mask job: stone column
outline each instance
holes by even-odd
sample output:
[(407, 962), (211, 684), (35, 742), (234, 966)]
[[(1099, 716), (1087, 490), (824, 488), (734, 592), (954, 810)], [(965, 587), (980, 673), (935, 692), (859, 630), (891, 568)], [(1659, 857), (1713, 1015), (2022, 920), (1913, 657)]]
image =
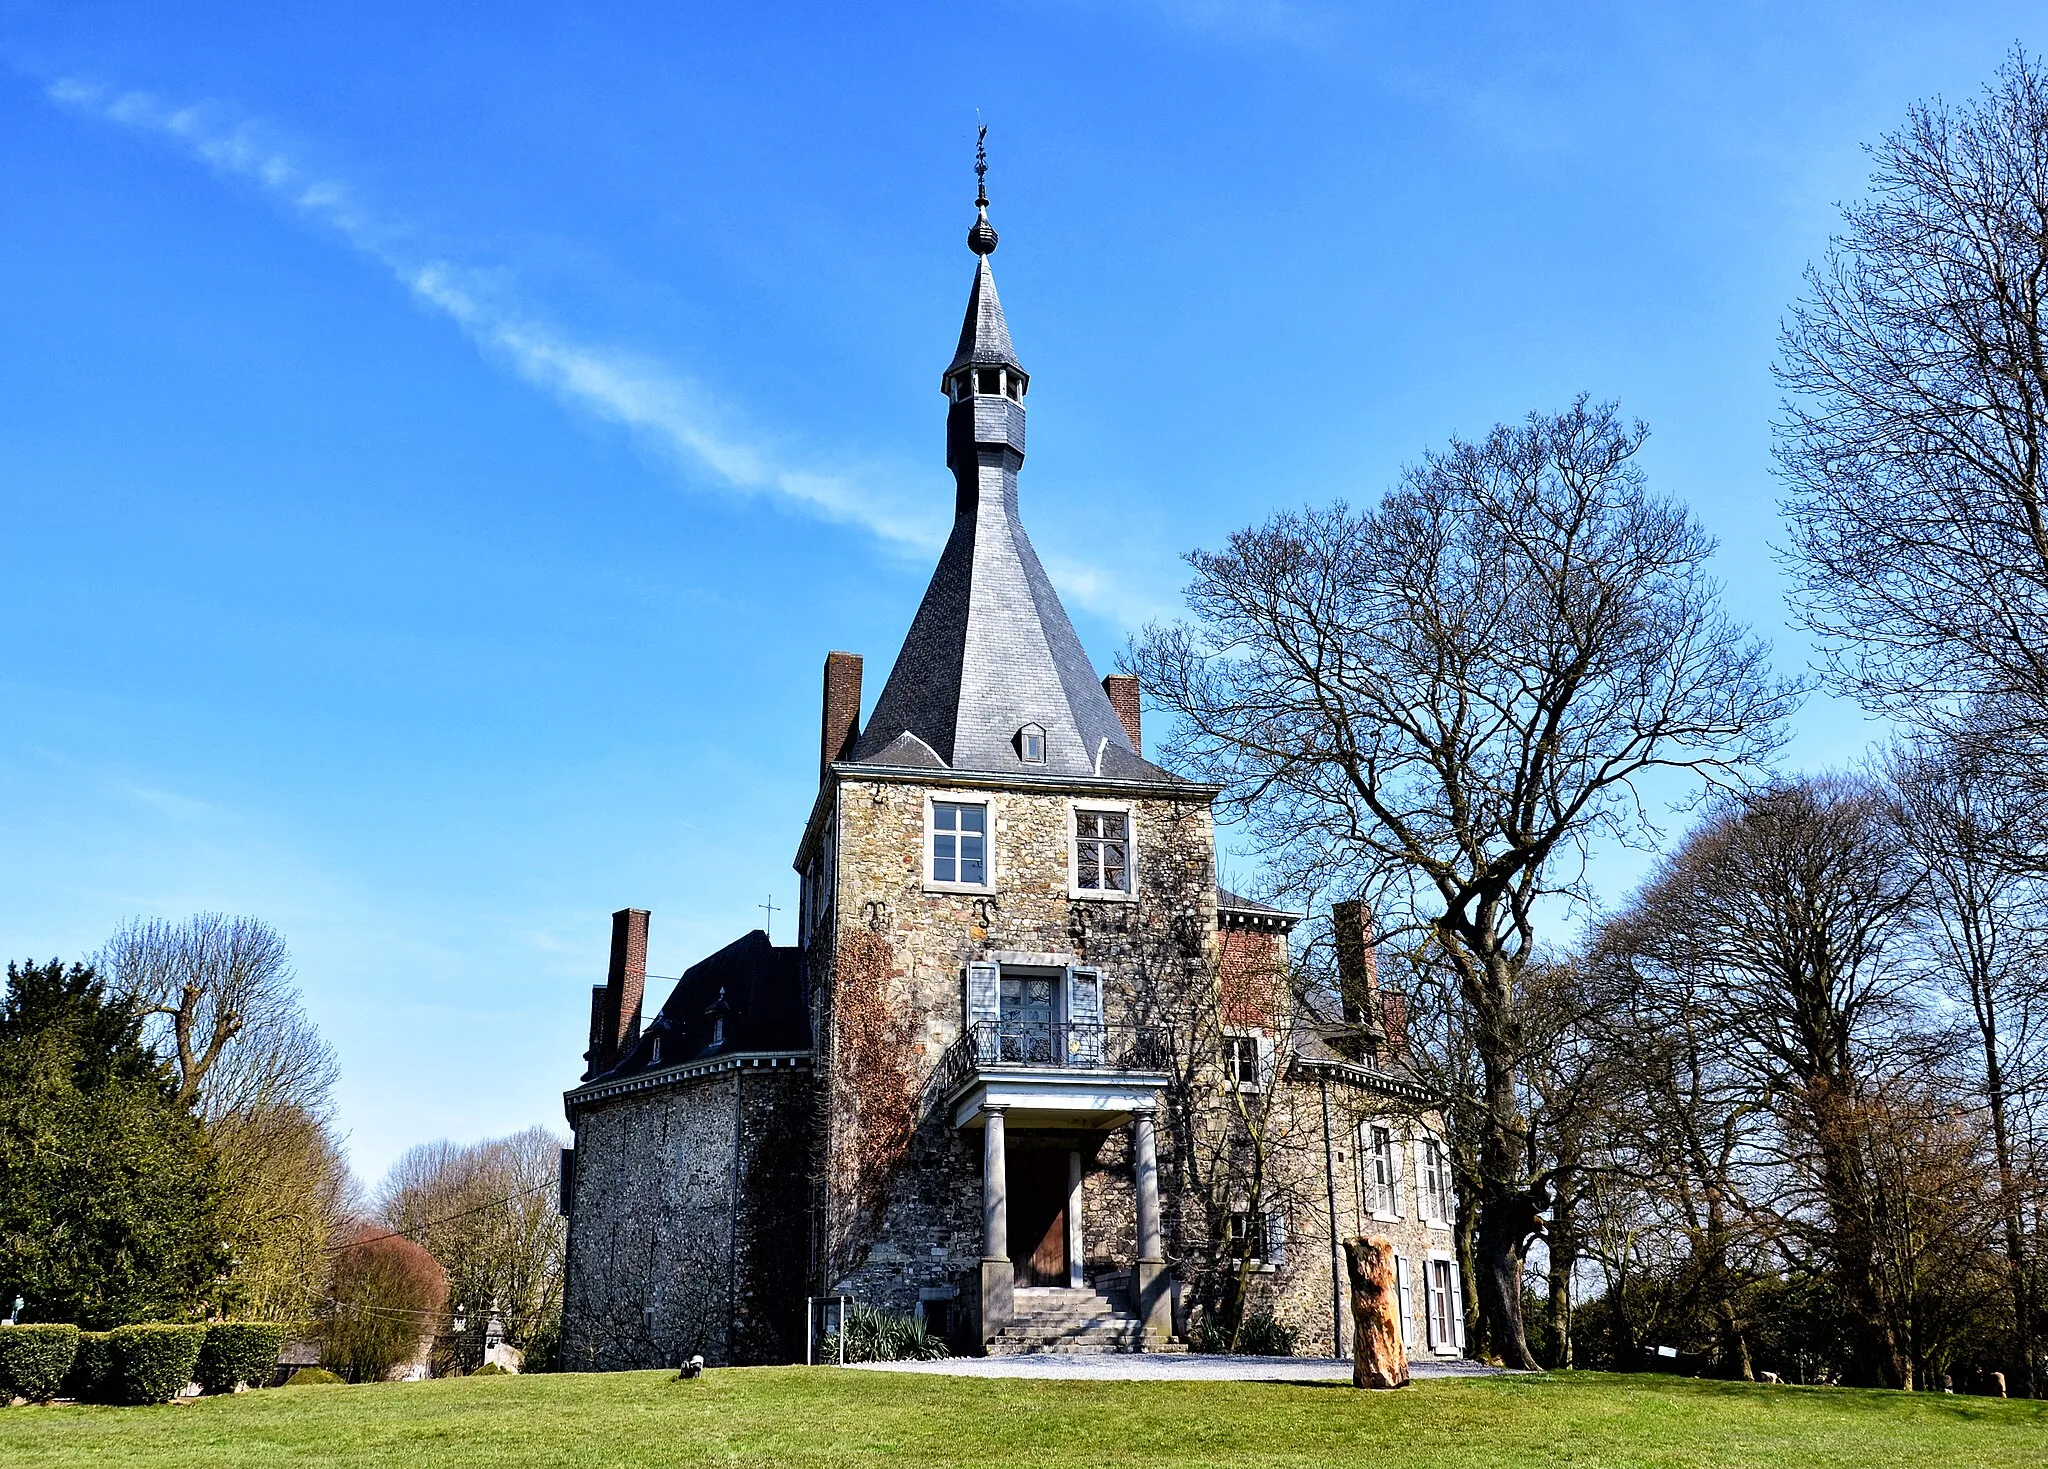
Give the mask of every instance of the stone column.
[(1082, 1213), (1083, 1203), (1083, 1166), (1079, 1151), (1069, 1151), (1068, 1156), (1067, 1245), (1068, 1253), (1068, 1283), (1070, 1287), (1079, 1288), (1085, 1283), (1083, 1269), (1085, 1254)]
[(1162, 1254), (1154, 1113), (1147, 1109), (1136, 1113), (1133, 1122), (1133, 1156), (1139, 1257), (1134, 1272), (1134, 1305), (1143, 1325), (1148, 1344), (1164, 1342), (1172, 1335), (1170, 1283)]
[(1013, 1314), (1014, 1269), (1008, 1255), (1007, 1226), (1007, 1176), (1004, 1111), (1000, 1108), (984, 1108), (983, 1212), (984, 1252), (979, 1265), (978, 1334), (984, 1345), (1010, 1323)]

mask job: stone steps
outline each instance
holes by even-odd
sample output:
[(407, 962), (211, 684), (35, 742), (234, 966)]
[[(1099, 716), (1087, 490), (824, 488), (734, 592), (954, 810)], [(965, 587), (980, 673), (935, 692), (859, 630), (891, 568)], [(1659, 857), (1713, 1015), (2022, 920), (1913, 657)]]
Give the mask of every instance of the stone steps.
[(1127, 1353), (1144, 1350), (1143, 1324), (1108, 1297), (1090, 1288), (1024, 1287), (1013, 1292), (1013, 1320), (989, 1342), (988, 1351), (994, 1355)]

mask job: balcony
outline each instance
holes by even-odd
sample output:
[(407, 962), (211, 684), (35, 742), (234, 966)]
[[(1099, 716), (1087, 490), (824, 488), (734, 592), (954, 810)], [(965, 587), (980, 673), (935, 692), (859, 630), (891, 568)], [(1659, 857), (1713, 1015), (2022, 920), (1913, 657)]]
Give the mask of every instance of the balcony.
[(954, 1127), (977, 1127), (987, 1110), (999, 1108), (1009, 1114), (1011, 1127), (1108, 1128), (1156, 1105), (1158, 1093), (1167, 1081), (1168, 1046), (1158, 1031), (1144, 1027), (1005, 1020), (975, 1022), (942, 1057), (934, 1076), (935, 1093), (951, 1111)]

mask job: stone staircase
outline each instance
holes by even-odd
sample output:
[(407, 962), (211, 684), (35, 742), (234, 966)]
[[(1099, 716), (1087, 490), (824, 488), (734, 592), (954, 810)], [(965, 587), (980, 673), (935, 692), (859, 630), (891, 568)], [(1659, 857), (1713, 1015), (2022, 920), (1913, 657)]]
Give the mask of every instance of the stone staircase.
[(1142, 1325), (1134, 1315), (1094, 1288), (1019, 1287), (1014, 1290), (1013, 1319), (988, 1344), (989, 1355), (1129, 1353), (1145, 1350)]

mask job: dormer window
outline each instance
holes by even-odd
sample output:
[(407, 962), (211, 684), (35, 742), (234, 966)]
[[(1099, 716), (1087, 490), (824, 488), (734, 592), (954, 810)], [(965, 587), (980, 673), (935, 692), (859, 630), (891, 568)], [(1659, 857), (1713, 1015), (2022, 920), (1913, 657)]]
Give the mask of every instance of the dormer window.
[(1044, 764), (1046, 760), (1046, 736), (1043, 728), (1034, 723), (1023, 726), (1016, 735), (1015, 744), (1020, 760), (1028, 764)]

